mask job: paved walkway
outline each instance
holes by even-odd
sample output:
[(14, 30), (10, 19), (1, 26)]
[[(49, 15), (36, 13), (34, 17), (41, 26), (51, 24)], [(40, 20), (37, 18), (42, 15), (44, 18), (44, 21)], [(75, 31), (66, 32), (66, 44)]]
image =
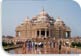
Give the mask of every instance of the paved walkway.
[[(27, 48), (24, 44), (22, 48), (19, 48), (14, 50), (13, 49), (14, 53), (19, 54), (80, 54), (81, 53), (81, 49), (73, 48), (68, 47), (64, 46), (63, 45), (60, 51), (58, 45), (59, 44), (55, 44), (55, 47), (51, 47), (48, 45), (46, 45), (42, 48), (37, 47), (39, 48)], [(10, 52), (9, 51), (9, 53), (10, 53)]]
[(54, 48), (40, 48), (34, 49), (36, 48), (31, 49), (33, 48), (29, 49), (26, 48), (26, 53), (29, 54), (80, 54), (81, 53), (81, 49), (73, 48), (67, 47), (63, 47), (62, 45), (62, 48), (59, 52), (58, 47)]
[[(19, 54), (80, 54), (81, 53), (81, 49), (74, 48), (66, 47), (62, 47), (61, 51), (58, 50), (58, 47), (54, 48), (36, 48), (38, 49), (34, 48), (29, 48), (31, 49), (25, 48), (26, 49), (20, 48), (14, 50), (13, 49), (14, 53)], [(10, 53), (10, 52), (9, 51), (9, 53)]]

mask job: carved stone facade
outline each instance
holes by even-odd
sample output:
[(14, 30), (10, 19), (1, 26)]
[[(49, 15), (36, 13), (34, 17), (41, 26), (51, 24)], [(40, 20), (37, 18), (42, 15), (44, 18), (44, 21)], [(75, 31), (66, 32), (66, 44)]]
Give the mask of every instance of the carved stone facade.
[(44, 9), (36, 16), (32, 17), (32, 19), (29, 19), (27, 16), (26, 18), (22, 24), (16, 27), (16, 37), (23, 38), (31, 39), (32, 38), (55, 38), (53, 37), (58, 38), (70, 38), (71, 36), (71, 31), (69, 27), (67, 27), (61, 19), (59, 16), (55, 21), (53, 17), (49, 16), (49, 15)]

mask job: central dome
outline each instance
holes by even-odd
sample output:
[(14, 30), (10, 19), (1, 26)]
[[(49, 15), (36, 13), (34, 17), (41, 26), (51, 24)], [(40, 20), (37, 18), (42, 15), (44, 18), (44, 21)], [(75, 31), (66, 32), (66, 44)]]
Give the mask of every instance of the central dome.
[(48, 15), (48, 13), (44, 11), (42, 11), (38, 14), (43, 15)]
[(48, 19), (48, 17), (44, 16), (40, 16), (39, 18), (38, 16), (38, 21), (47, 21)]
[(62, 22), (62, 20), (59, 16), (56, 20), (56, 22)]
[(38, 14), (38, 15), (33, 17), (34, 20), (35, 18), (34, 22), (52, 22), (53, 20), (54, 19), (50, 16), (49, 15), (44, 9)]
[(41, 19), (48, 19), (48, 17), (44, 16), (41, 16), (37, 18)]

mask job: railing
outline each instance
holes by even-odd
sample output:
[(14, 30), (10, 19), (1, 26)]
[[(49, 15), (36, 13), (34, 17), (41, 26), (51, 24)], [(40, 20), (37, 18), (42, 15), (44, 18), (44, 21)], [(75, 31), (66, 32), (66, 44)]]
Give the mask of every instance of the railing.
[(12, 46), (7, 46), (3, 47), (5, 51), (6, 50), (9, 50), (22, 47), (22, 45), (16, 45)]

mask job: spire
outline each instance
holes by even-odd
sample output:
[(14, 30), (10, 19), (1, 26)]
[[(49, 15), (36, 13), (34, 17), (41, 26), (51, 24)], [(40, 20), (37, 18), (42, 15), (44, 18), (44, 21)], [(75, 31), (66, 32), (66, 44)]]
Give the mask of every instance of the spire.
[(42, 11), (38, 14), (40, 15), (44, 15), (42, 16), (47, 15), (49, 14), (46, 12), (45, 11), (43, 7), (42, 6)]
[(43, 13), (45, 11), (44, 8), (44, 6), (42, 9)]
[(45, 11), (43, 6), (42, 9), (43, 14), (44, 16), (44, 11)]

